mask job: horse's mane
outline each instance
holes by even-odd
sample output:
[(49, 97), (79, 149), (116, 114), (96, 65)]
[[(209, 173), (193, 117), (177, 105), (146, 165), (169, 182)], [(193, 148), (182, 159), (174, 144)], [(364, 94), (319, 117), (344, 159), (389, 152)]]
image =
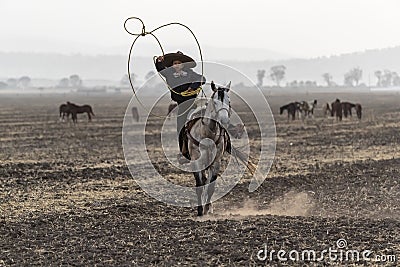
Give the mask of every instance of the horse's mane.
[(76, 104), (72, 103), (68, 101), (67, 100), (67, 105), (69, 105), (75, 107), (80, 107)]
[(292, 102), (290, 103), (289, 103), (285, 105), (280, 107), (280, 109), (284, 109), (283, 110), (287, 109), (291, 106), (295, 106), (300, 102)]
[(291, 103), (290, 103), (288, 104), (287, 104), (283, 106), (280, 107), (280, 109), (287, 109)]

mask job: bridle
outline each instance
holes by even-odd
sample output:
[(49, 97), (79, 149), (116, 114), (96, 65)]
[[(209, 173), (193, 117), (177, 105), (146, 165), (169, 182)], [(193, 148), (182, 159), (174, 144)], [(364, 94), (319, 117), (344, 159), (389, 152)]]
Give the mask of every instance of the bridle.
[[(223, 105), (221, 108), (217, 110), (214, 98), (216, 93), (223, 90), (225, 93), (225, 89), (218, 89), (211, 95), (211, 99), (210, 100), (212, 107), (216, 113), (216, 117), (218, 117), (219, 112), (225, 110), (228, 112), (228, 116), (230, 117), (231, 111), (231, 106), (229, 102), (229, 108), (227, 108)], [(216, 145), (220, 143), (222, 135), (223, 136), (225, 136), (226, 132), (225, 126), (224, 128), (221, 124), (221, 123), (216, 120), (214, 120), (218, 126), (219, 132), (219, 134), (218, 138), (215, 142)], [(199, 141), (194, 138), (191, 134), (189, 129), (187, 129), (187, 134), (188, 136), (196, 146), (200, 145)], [(202, 125), (206, 125), (203, 120), (206, 117), (202, 116), (200, 120)], [(217, 133), (210, 130), (211, 129), (206, 128), (209, 132), (216, 135)], [(211, 119), (213, 118), (208, 118)]]
[[(216, 117), (218, 117), (219, 112), (224, 111), (222, 110), (226, 110), (228, 112), (228, 116), (232, 115), (231, 114), (231, 106), (229, 102), (229, 108), (226, 108), (223, 104), (221, 108), (217, 110), (214, 98), (215, 94), (219, 91), (224, 91), (225, 94), (225, 89), (219, 89), (215, 91), (211, 96), (211, 100), (213, 107), (213, 108), (216, 113)], [(224, 102), (222, 101), (221, 101), (222, 103)]]

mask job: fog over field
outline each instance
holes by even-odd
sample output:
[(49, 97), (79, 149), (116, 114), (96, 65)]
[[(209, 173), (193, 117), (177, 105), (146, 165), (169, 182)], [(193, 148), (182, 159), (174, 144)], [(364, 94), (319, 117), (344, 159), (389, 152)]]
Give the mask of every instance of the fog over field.
[[(400, 46), (391, 48), (379, 49), (327, 57), (270, 60), (243, 60), (225, 58), (215, 59), (205, 56), (205, 60), (222, 64), (235, 68), (257, 83), (257, 70), (264, 70), (268, 72), (273, 65), (283, 65), (287, 68), (283, 84), (294, 80), (315, 81), (320, 85), (326, 85), (322, 75), (329, 72), (332, 76), (332, 80), (339, 84), (343, 84), (344, 74), (354, 67), (360, 67), (363, 71), (361, 82), (374, 87), (378, 81), (374, 71), (387, 69), (396, 72), (400, 72)], [(42, 53), (0, 53), (0, 70), (3, 80), (9, 77), (17, 77), (22, 74), (37, 78), (53, 80), (54, 85), (63, 77), (77, 72), (83, 79), (103, 81), (106, 86), (108, 81), (117, 84), (127, 71), (128, 55), (130, 44), (127, 44), (127, 55), (83, 55), (79, 54), (69, 55)], [(152, 61), (152, 57), (145, 57), (141, 55), (132, 55), (132, 71), (137, 75), (137, 79), (144, 80), (146, 75), (149, 71), (155, 71)], [(214, 75), (214, 80), (219, 76), (210, 69), (205, 69), (205, 75), (210, 74)], [(274, 81), (265, 76), (264, 85), (274, 85)], [(239, 83), (244, 81), (232, 77), (233, 83)], [(243, 50), (231, 49), (238, 53)], [(152, 55), (156, 55), (157, 51), (153, 51)]]
[[(134, 37), (125, 32), (123, 25), (126, 18), (137, 16), (144, 20), (146, 32), (169, 22), (179, 22), (185, 24), (193, 31), (201, 46), (204, 60), (226, 64), (237, 69), (259, 85), (270, 86), (278, 84), (270, 75), (272, 66), (285, 66), (285, 74), (279, 85), (296, 86), (301, 83), (311, 85), (353, 85), (382, 86), (379, 81), (386, 71), (386, 79), (396, 79), (400, 70), (400, 44), (395, 33), (400, 22), (397, 13), (399, 6), (397, 1), (324, 1), (307, 0), (303, 1), (265, 1), (257, 3), (218, 1), (203, 1), (199, 6), (171, 5), (162, 1), (120, 1), (113, 3), (86, 1), (76, 8), (77, 1), (59, 1), (41, 0), (33, 2), (4, 0), (0, 5), (4, 13), (0, 18), (2, 25), (1, 33), (4, 37), (0, 49), (0, 88), (15, 87), (9, 80), (28, 76), (31, 80), (30, 87), (44, 87), (58, 85), (61, 79), (77, 74), (82, 80), (82, 86), (119, 86), (120, 81), (127, 72), (128, 53)], [(194, 37), (183, 27), (173, 25), (155, 32), (165, 52), (182, 51), (196, 59), (200, 60), (199, 52)], [(139, 39), (132, 52), (132, 68), (138, 82), (143, 82), (149, 71), (155, 71), (152, 61), (153, 56), (161, 54), (160, 48), (154, 38), (147, 36)], [(345, 76), (355, 68), (359, 68), (362, 72), (357, 81), (345, 81)], [(141, 32), (141, 23), (133, 22), (126, 24), (131, 32)], [(205, 75), (213, 79), (218, 79), (218, 73), (205, 69)], [(257, 76), (259, 70), (265, 72), (263, 77)], [(232, 77), (234, 83), (244, 82)], [(200, 19), (192, 13), (199, 13)]]

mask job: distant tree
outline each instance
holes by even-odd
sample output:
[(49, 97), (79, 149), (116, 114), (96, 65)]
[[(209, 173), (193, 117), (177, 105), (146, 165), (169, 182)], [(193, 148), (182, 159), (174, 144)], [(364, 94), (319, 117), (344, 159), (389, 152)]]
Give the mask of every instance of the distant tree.
[(355, 81), (355, 86), (358, 86), (360, 81), (362, 77), (362, 69), (360, 67), (356, 67), (351, 70), (351, 74), (353, 78), (354, 83)]
[(70, 74), (69, 81), (70, 85), (73, 87), (80, 87), (82, 85), (82, 81), (79, 75), (75, 74), (71, 75)]
[(328, 73), (324, 73), (322, 76), (328, 87), (332, 86), (332, 75)]
[(31, 78), (27, 76), (23, 76), (19, 78), (18, 81), (18, 87), (22, 88), (26, 88), (29, 87), (29, 86), (31, 82)]
[[(129, 78), (128, 74), (125, 74), (121, 79), (120, 84), (123, 86), (129, 86), (130, 84)], [(136, 74), (132, 73), (130, 74), (132, 83), (134, 83), (136, 79)]]
[(263, 80), (265, 76), (266, 71), (264, 70), (257, 70), (257, 79), (258, 81), (257, 86), (262, 87), (263, 85)]
[(382, 71), (378, 70), (374, 72), (374, 73), (377, 78), (377, 82), (376, 86), (380, 87), (381, 85), (382, 87)]
[(387, 87), (391, 86), (392, 84), (392, 73), (391, 71), (386, 69), (387, 70), (384, 70), (382, 77), (382, 86)]
[(150, 71), (146, 74), (145, 79), (147, 80), (152, 78), (155, 74), (155, 72), (154, 71)]
[(9, 80), (8, 78), (6, 82), (8, 85), (8, 87), (12, 88), (16, 88), (18, 83), (18, 80), (14, 78), (9, 78)]
[(285, 75), (286, 67), (282, 65), (278, 65), (276, 66), (272, 66), (270, 70), (270, 74), (269, 75), (271, 79), (275, 82), (276, 82), (277, 86), (280, 87), (280, 82), (284, 79)]
[(308, 87), (317, 87), (317, 83), (314, 81), (307, 80), (305, 83), (305, 86)]
[(353, 82), (353, 78), (351, 74), (350, 73), (346, 73), (344, 76), (344, 85), (349, 86), (354, 86)]
[(392, 82), (393, 86), (400, 86), (400, 77), (397, 72), (392, 72)]
[(153, 71), (149, 71), (145, 76), (145, 81), (147, 86), (152, 87), (154, 87), (156, 85), (157, 81), (158, 80), (153, 78), (155, 74), (155, 72)]
[(2, 81), (0, 81), (0, 89), (6, 89), (8, 86), (8, 84)]
[(344, 75), (344, 84), (350, 86), (358, 86), (360, 81), (362, 77), (362, 70), (360, 67), (356, 67), (352, 69)]
[(64, 88), (69, 86), (69, 79), (67, 78), (63, 78), (59, 81), (58, 86), (59, 87), (64, 87)]
[(294, 80), (288, 84), (290, 85), (288, 86), (293, 87), (298, 87), (298, 81), (296, 80)]

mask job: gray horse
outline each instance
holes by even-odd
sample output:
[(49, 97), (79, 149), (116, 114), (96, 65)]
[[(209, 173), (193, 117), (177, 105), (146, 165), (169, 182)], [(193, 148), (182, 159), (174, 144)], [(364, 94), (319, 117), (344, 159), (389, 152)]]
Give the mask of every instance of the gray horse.
[(211, 86), (213, 93), (208, 103), (203, 116), (191, 120), (187, 125), (188, 146), (190, 156), (194, 169), (192, 171), (196, 180), (196, 190), (198, 206), (197, 215), (202, 216), (212, 211), (211, 202), (211, 198), (215, 190), (215, 184), (221, 163), (221, 159), (225, 151), (230, 152), (230, 145), (229, 136), (226, 130), (229, 124), (231, 111), (229, 94), (230, 82), (227, 86), (217, 88), (212, 81)]

